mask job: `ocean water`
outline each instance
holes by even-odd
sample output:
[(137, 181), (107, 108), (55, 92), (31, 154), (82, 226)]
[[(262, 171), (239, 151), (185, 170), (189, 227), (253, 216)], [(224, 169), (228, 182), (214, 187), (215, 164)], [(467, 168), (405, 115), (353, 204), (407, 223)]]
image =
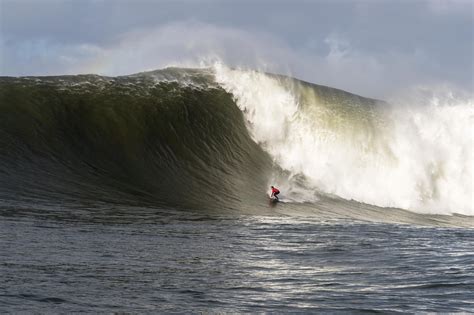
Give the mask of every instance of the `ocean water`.
[[(167, 69), (121, 77), (88, 75), (47, 77), (0, 77), (0, 284), (0, 313), (121, 313), (163, 313), (349, 312), (353, 313), (474, 312), (474, 243), (473, 170), (474, 116), (472, 100), (434, 91), (391, 102), (375, 100), (281, 76), (216, 65), (209, 69)], [(280, 187), (282, 202), (268, 203), (269, 185)]]
[(474, 258), (473, 245), (474, 233), (473, 229), (360, 222), (349, 220), (334, 220), (320, 221), (316, 218), (275, 215), (224, 216), (174, 213), (166, 217), (148, 215), (142, 222), (101, 222), (61, 221), (24, 217), (1, 217), (0, 272), (3, 284), (0, 290), (0, 311), (5, 312), (148, 312), (312, 312), (474, 312)]

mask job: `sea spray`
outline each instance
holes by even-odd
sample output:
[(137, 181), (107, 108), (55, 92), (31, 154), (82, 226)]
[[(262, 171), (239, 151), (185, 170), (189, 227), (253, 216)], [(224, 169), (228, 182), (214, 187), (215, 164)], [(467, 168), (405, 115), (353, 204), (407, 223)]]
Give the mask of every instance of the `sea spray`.
[(317, 191), (383, 207), (395, 207), (425, 213), (473, 215), (472, 188), (472, 178), (473, 112), (472, 101), (451, 98), (447, 104), (438, 97), (424, 99), (416, 104), (390, 104), (360, 97), (343, 91), (313, 85), (279, 76), (270, 75), (254, 71), (230, 69), (220, 64), (215, 64), (214, 69), (217, 82), (233, 96), (245, 116), (252, 138), (268, 152), (278, 166), (287, 171), (287, 180), (298, 176), (305, 179), (306, 192), (302, 193), (300, 188), (292, 187), (292, 181), (281, 180), (276, 183), (287, 191), (288, 197), (300, 201), (317, 201)]

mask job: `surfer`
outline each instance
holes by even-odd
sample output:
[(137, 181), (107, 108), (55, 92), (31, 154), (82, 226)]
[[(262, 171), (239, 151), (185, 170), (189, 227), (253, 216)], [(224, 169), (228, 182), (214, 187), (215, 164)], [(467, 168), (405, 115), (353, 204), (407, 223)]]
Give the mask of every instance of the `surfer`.
[(278, 196), (277, 196), (280, 192), (276, 187), (272, 186), (271, 187), (271, 197), (273, 197), (277, 200), (279, 200)]

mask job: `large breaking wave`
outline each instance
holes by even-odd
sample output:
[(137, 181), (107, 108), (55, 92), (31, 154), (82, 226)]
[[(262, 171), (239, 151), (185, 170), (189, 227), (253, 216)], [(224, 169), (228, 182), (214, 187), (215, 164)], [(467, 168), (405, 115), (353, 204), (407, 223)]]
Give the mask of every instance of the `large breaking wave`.
[(0, 196), (3, 203), (55, 205), (68, 202), (134, 204), (138, 201), (157, 206), (184, 209), (236, 209), (248, 211), (267, 206), (264, 194), (270, 184), (281, 186), (286, 202), (316, 205), (326, 199), (352, 200), (377, 206), (399, 208), (425, 213), (473, 215), (472, 184), (473, 105), (471, 100), (428, 98), (422, 98), (423, 104), (391, 104), (358, 96), (339, 90), (311, 84), (287, 77), (246, 70), (230, 69), (222, 65), (216, 65), (211, 69), (194, 70), (173, 68), (121, 77), (80, 76), (0, 78)]
[[(408, 102), (390, 104), (364, 98), (338, 90), (314, 85), (284, 77), (271, 76), (258, 72), (240, 71), (216, 66), (216, 79), (228, 91), (233, 94), (239, 107), (245, 114), (253, 139), (261, 145), (283, 169), (288, 170), (291, 176), (304, 175), (306, 180), (306, 190), (295, 191), (295, 199), (316, 200), (315, 190), (362, 202), (385, 207), (396, 207), (420, 212), (446, 214), (457, 213), (473, 215), (473, 179), (474, 109), (472, 100), (455, 98), (452, 94), (413, 98)], [(287, 178), (280, 178), (278, 184), (288, 190), (294, 189)]]

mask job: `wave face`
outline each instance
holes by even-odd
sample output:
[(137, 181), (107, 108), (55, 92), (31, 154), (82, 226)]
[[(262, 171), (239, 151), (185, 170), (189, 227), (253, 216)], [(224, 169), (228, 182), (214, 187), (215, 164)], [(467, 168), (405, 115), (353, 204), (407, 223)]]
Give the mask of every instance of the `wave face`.
[[(82, 204), (112, 203), (130, 205), (147, 203), (157, 207), (183, 209), (233, 209), (253, 211), (267, 207), (263, 194), (270, 184), (281, 186), (286, 204), (303, 203), (312, 207), (325, 200), (341, 200), (337, 207), (346, 208), (344, 199), (382, 207), (393, 207), (424, 213), (473, 215), (472, 184), (473, 105), (471, 101), (428, 99), (427, 104), (390, 104), (358, 96), (339, 90), (311, 84), (287, 77), (233, 69), (216, 64), (212, 69), (167, 69), (120, 77), (105, 77), (90, 75), (46, 77), (0, 78), (0, 198), (4, 203), (57, 205), (72, 202)], [(351, 207), (353, 212), (361, 204), (354, 202)]]
[(251, 206), (263, 184), (264, 173), (271, 164), (269, 158), (249, 136), (240, 111), (228, 93), (213, 84), (207, 71), (177, 70), (169, 69), (160, 72), (113, 78), (94, 76), (81, 76), (34, 78), (5, 78), (1, 79), (0, 138), (0, 184), (2, 199), (33, 199), (35, 203), (62, 200), (86, 200), (133, 204), (135, 200), (148, 201), (152, 204), (170, 207), (196, 209), (213, 207), (222, 208), (230, 204), (234, 207), (242, 207), (241, 200), (247, 200), (246, 206)]

